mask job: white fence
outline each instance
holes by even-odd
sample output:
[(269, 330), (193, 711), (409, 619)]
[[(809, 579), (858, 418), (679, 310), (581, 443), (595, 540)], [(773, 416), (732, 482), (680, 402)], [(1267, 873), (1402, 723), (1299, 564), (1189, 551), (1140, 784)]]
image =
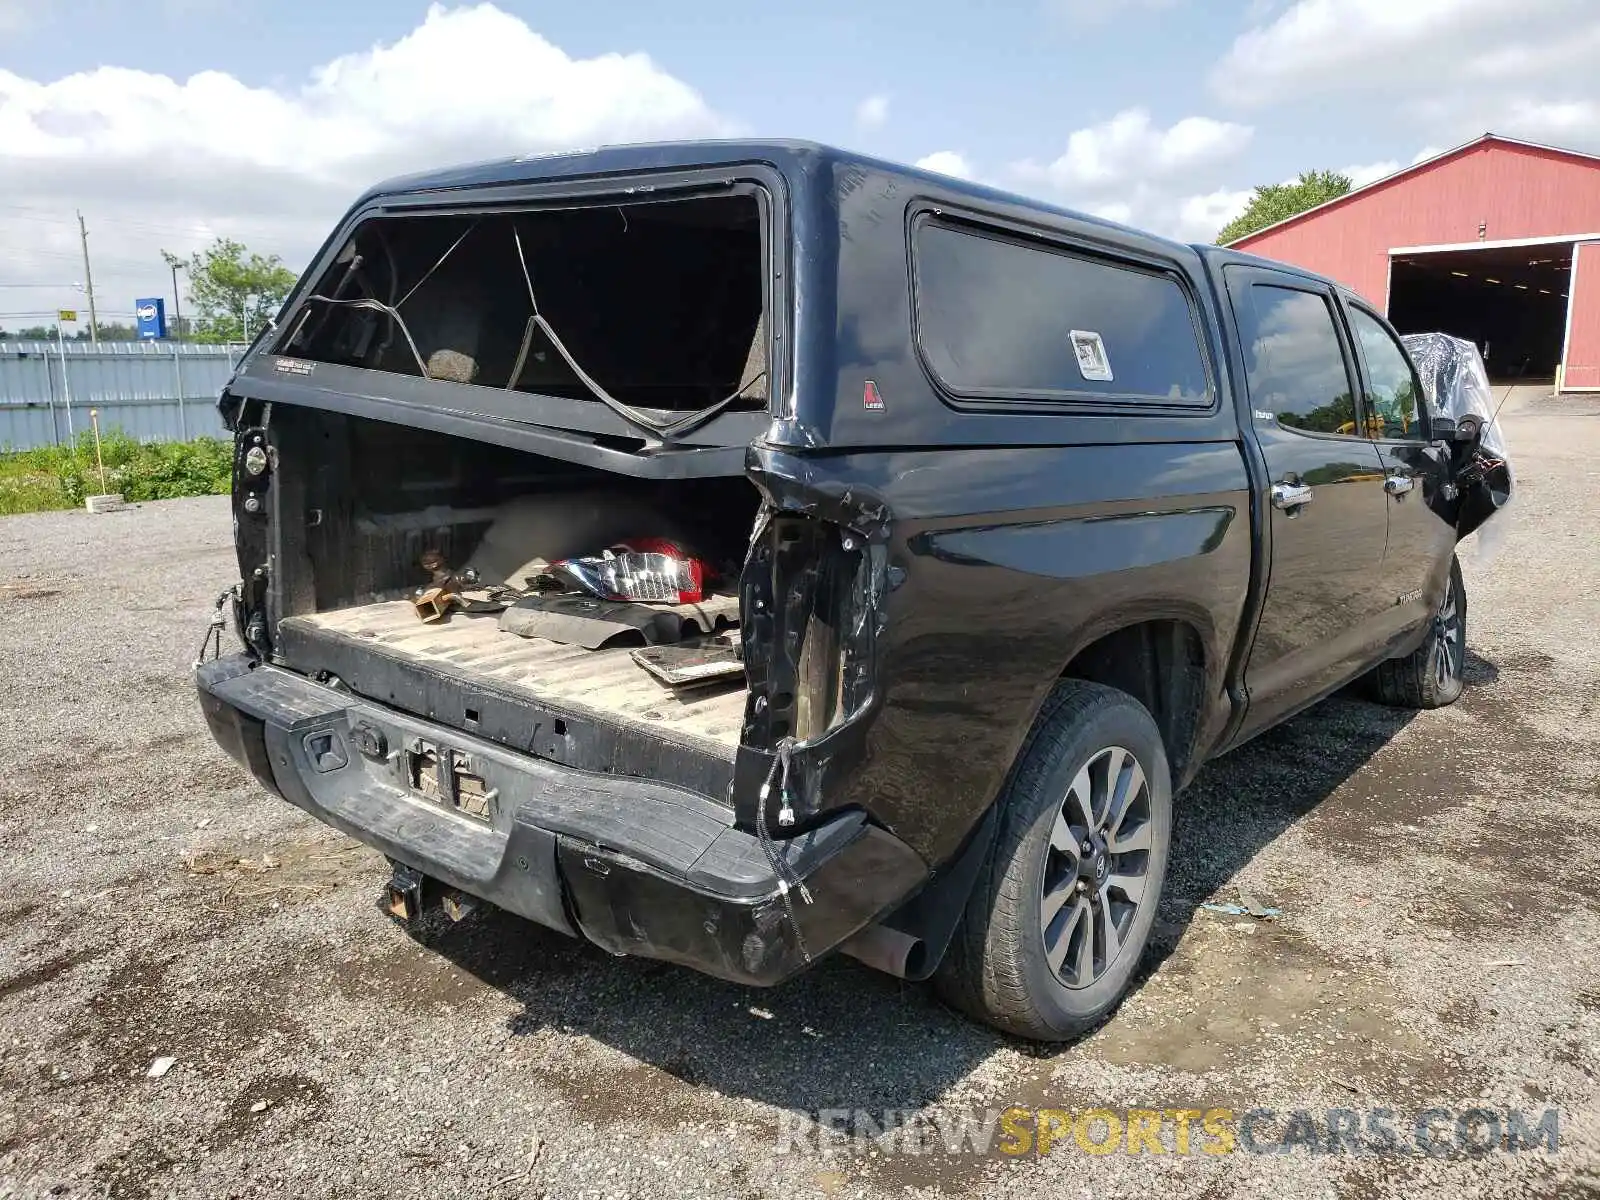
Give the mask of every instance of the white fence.
[(98, 409), (101, 431), (117, 428), (142, 441), (188, 440), (201, 436), (228, 436), (216, 409), (217, 396), (232, 374), (243, 347), (166, 342), (64, 343), (0, 340), (0, 452), (63, 443), (89, 427), (89, 408)]

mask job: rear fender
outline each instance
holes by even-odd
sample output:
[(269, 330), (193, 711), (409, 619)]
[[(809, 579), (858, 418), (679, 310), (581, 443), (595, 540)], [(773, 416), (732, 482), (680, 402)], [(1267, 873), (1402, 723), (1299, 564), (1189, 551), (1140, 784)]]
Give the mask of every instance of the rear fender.
[(831, 769), (847, 771), (865, 754), (865, 730), (881, 695), (879, 642), (884, 628), (884, 597), (892, 584), (887, 545), (890, 524), (887, 503), (871, 491), (827, 477), (821, 464), (756, 446), (747, 458), (747, 472), (763, 497), (740, 586), (742, 640), (749, 688), (732, 795), (738, 824), (751, 828), (764, 819), (772, 832), (785, 835), (804, 828), (827, 809), (823, 785)]

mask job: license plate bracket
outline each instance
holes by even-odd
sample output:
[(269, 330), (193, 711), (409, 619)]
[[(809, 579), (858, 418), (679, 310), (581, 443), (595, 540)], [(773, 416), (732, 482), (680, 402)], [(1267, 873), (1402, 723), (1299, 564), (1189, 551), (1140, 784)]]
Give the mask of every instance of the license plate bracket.
[(417, 737), (406, 747), (403, 760), (407, 784), (413, 792), (429, 802), (486, 823), (492, 823), (497, 807), (498, 789), (492, 788), (476, 769), (471, 755), (448, 746)]

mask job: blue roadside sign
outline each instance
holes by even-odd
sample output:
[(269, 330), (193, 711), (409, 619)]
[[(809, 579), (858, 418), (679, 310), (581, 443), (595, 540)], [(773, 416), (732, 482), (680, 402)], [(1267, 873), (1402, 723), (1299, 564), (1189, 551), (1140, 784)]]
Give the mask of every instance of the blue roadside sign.
[(167, 336), (164, 302), (163, 298), (143, 298), (135, 301), (135, 308), (137, 335), (139, 339), (161, 339)]

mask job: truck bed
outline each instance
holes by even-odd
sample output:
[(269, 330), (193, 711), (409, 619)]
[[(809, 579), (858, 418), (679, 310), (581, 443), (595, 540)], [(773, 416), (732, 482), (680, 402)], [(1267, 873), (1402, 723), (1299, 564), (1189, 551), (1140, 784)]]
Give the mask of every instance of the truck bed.
[(500, 692), (525, 693), (529, 699), (648, 727), (654, 736), (714, 750), (731, 762), (738, 747), (746, 694), (742, 686), (716, 686), (679, 692), (657, 681), (633, 661), (627, 648), (594, 650), (501, 632), (497, 615), (455, 612), (438, 624), (422, 624), (409, 601), (376, 603), (284, 619), (282, 626), (298, 642), (337, 641), (412, 667), (479, 676)]

